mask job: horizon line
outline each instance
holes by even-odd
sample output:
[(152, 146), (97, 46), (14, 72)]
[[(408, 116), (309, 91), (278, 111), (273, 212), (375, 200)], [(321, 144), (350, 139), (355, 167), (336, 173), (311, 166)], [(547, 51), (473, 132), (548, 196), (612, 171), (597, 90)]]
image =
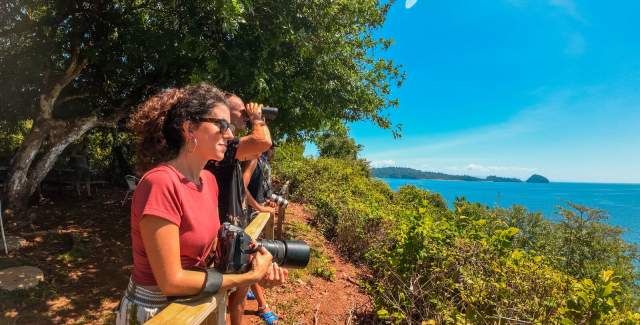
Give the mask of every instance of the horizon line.
[[(486, 178), (489, 177), (511, 178), (521, 180), (521, 182), (526, 183), (526, 181), (514, 176), (499, 176), (495, 175), (481, 176), (466, 175), (468, 174), (458, 175), (444, 172), (429, 170), (423, 170), (411, 167), (403, 166), (378, 166), (380, 167), (371, 166), (371, 168), (406, 168), (411, 169), (422, 172), (426, 172), (443, 174), (445, 175), (462, 177), (464, 176), (477, 178), (483, 180), (482, 177)], [(623, 185), (640, 185), (640, 182), (620, 182), (610, 181), (598, 182), (600, 181), (561, 180), (555, 181), (539, 173), (534, 173), (530, 176), (537, 175), (542, 176), (548, 179), (550, 183), (570, 183), (593, 184), (600, 184)], [(386, 177), (384, 178), (401, 179), (425, 179), (430, 180), (427, 178), (398, 178)], [(445, 179), (429, 179), (432, 180), (447, 180)], [(453, 181), (459, 181), (457, 180), (450, 180)]]

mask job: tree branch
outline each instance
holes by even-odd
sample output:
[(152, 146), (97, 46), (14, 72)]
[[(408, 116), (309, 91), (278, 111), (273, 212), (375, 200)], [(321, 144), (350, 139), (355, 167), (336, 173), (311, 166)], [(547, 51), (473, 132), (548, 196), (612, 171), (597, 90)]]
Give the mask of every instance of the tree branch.
[(69, 101), (71, 101), (77, 99), (86, 97), (90, 95), (89, 93), (81, 93), (83, 94), (72, 95), (65, 97), (56, 101), (56, 105), (60, 105)]
[(19, 24), (17, 24), (11, 28), (10, 28), (0, 31), (0, 38), (8, 37), (12, 35), (10, 34), (15, 34), (25, 32), (30, 28), (32, 27), (31, 20), (27, 18), (23, 23)]
[(124, 111), (117, 111), (116, 113), (112, 114), (107, 117), (103, 119), (99, 119), (96, 124), (96, 126), (107, 127), (116, 127), (118, 121), (127, 116), (127, 113)]
[(51, 117), (54, 105), (60, 93), (69, 83), (75, 79), (88, 64), (88, 60), (85, 58), (81, 60), (80, 57), (80, 51), (79, 46), (75, 46), (72, 50), (69, 64), (62, 77), (58, 80), (52, 83), (48, 91), (40, 95), (40, 108), (41, 118), (50, 119)]

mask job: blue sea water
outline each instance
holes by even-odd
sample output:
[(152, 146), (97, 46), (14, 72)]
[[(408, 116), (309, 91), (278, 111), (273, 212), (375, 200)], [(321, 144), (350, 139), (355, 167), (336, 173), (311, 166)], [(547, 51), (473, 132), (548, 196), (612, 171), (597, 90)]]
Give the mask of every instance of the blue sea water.
[(457, 196), (463, 196), (469, 201), (482, 203), (490, 206), (509, 207), (515, 204), (521, 205), (532, 211), (542, 212), (545, 217), (551, 220), (558, 220), (562, 217), (557, 214), (557, 206), (566, 206), (567, 201), (593, 208), (605, 210), (609, 217), (607, 223), (621, 227), (625, 229), (624, 239), (640, 245), (640, 184), (563, 183), (535, 184), (531, 183), (481, 182), (462, 181), (393, 179), (382, 178), (394, 191), (404, 184), (410, 184), (420, 188), (441, 194), (450, 206)]

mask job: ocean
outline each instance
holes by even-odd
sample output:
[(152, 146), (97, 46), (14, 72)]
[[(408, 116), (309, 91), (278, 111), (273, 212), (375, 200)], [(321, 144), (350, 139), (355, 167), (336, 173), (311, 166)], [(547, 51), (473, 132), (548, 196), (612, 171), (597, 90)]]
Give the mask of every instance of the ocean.
[(456, 197), (463, 196), (469, 201), (482, 203), (492, 207), (501, 207), (506, 208), (516, 204), (524, 206), (531, 211), (542, 212), (547, 219), (556, 221), (562, 218), (557, 212), (557, 206), (567, 207), (567, 201), (593, 208), (597, 208), (606, 211), (609, 217), (606, 223), (624, 228), (623, 239), (640, 245), (640, 184), (567, 183), (556, 182), (544, 184), (526, 183), (486, 182), (477, 182), (465, 181), (396, 179), (382, 178), (392, 189), (397, 190), (401, 185), (410, 184), (434, 192), (440, 193), (450, 206)]

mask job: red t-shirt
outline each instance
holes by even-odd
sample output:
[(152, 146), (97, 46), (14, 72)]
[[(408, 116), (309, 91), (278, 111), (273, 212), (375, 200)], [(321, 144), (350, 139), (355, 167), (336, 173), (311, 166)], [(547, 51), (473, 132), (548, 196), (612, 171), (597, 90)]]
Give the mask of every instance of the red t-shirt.
[(137, 186), (132, 198), (131, 223), (132, 248), (134, 265), (133, 278), (137, 284), (149, 286), (157, 284), (152, 272), (145, 250), (141, 236), (139, 225), (143, 215), (152, 215), (169, 221), (179, 227), (180, 257), (183, 269), (192, 267), (205, 258), (208, 249), (215, 238), (220, 227), (218, 212), (218, 188), (215, 177), (208, 171), (203, 170), (200, 175), (201, 186), (198, 186), (189, 180), (173, 167), (169, 165), (162, 165), (148, 171), (142, 178)]

